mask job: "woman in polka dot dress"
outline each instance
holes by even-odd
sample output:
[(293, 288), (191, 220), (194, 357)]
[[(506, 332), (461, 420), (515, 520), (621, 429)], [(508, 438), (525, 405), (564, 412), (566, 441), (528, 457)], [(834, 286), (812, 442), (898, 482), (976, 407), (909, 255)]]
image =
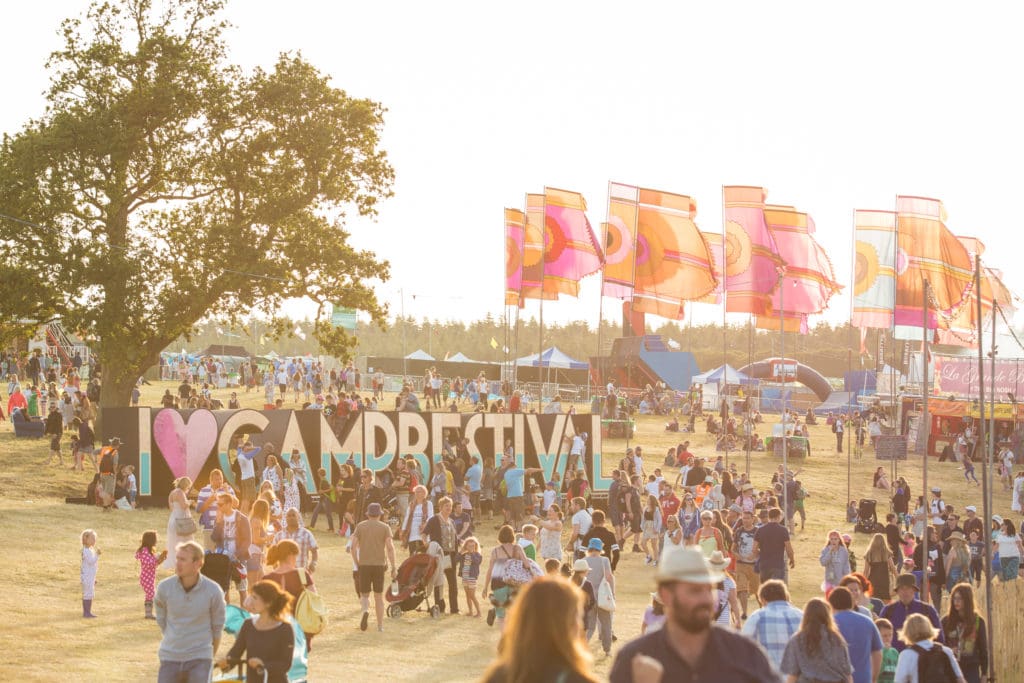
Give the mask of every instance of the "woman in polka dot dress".
[(135, 555), (140, 564), (140, 575), (139, 582), (144, 592), (145, 600), (145, 619), (156, 619), (153, 610), (153, 602), (155, 591), (155, 573), (158, 564), (164, 561), (167, 555), (167, 550), (163, 550), (158, 556), (153, 550), (157, 543), (157, 533), (153, 531), (147, 531), (143, 533), (140, 545)]

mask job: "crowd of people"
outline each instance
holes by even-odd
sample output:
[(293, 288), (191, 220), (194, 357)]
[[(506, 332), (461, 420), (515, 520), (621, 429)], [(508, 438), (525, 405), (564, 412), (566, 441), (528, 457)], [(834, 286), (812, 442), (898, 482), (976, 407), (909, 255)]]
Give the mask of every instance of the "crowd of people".
[[(819, 554), (822, 595), (799, 608), (790, 602), (787, 580), (797, 560), (790, 535), (806, 521), (809, 493), (795, 471), (779, 468), (770, 481), (756, 482), (714, 454), (700, 458), (685, 440), (667, 452), (662, 467), (651, 467), (642, 446), (632, 447), (615, 467), (605, 509), (597, 509), (585, 471), (570, 464), (565, 479), (542, 480), (538, 469), (517, 467), (510, 443), (493, 464), (473, 455), (456, 429), (444, 435), (444, 452), (428, 473), (416, 458), (399, 458), (385, 471), (360, 470), (349, 462), (337, 475), (318, 469), (310, 492), (302, 459), (277, 453), (272, 443), (256, 447), (244, 437), (231, 446), (229, 476), (215, 469), (201, 488), (186, 478), (174, 482), (165, 537), (148, 530), (136, 550), (144, 617), (154, 619), (162, 629), (161, 680), (186, 680), (183, 673), (246, 660), (278, 681), (292, 658), (292, 629), (283, 629), (304, 592), (317, 593), (318, 538), (311, 532), (321, 518), (346, 538), (360, 612), (358, 628), (384, 630), (387, 594), (406, 557), (432, 553), (439, 567), (429, 592), (442, 612), (478, 617), (504, 632), (498, 657), (484, 680), (594, 681), (587, 642), (596, 638), (608, 657), (615, 641), (616, 571), (625, 552), (642, 557), (656, 585), (643, 619), (641, 638), (620, 648), (611, 673), (612, 681), (668, 681), (686, 675), (698, 680), (779, 680), (780, 674), (802, 681), (944, 681), (917, 677), (921, 665), (953, 680), (980, 681), (987, 670), (987, 625), (976, 609), (974, 587), (981, 582), (985, 545), (991, 545), (1000, 582), (1016, 580), (1024, 547), (1013, 521), (996, 516), (987, 531), (973, 506), (955, 511), (937, 487), (915, 499), (905, 478), (890, 482), (884, 469), (874, 473), (873, 486), (892, 495), (892, 512), (861, 548), (839, 529), (828, 532)], [(54, 405), (37, 397), (34, 411), (58, 415), (60, 430), (75, 434), (72, 463), (87, 459), (96, 471), (94, 495), (108, 507), (134, 507), (134, 473), (118, 466), (116, 438), (98, 450), (88, 437), (96, 416), (89, 386), (63, 395), (74, 375), (71, 369), (58, 378), (61, 390)], [(383, 398), (383, 378), (370, 377), (372, 398), (358, 395), (366, 379), (352, 369), (331, 374), (301, 361), (282, 361), (280, 371), (262, 376), (268, 404), (291, 398), (338, 421), (358, 410), (375, 409)], [(523, 395), (489, 396), (475, 380), (456, 385), (431, 374), (424, 379), (423, 404), (429, 410), (467, 402), (497, 411), (524, 410)], [(221, 627), (217, 615), (234, 587), (253, 618), (225, 658), (217, 659)], [(191, 369), (167, 407), (211, 407), (218, 368)], [(94, 530), (82, 533), (82, 617), (93, 618), (93, 589), (101, 556)], [(214, 554), (229, 558), (228, 590), (201, 573)], [(214, 606), (199, 638), (191, 601), (197, 596)], [(872, 416), (858, 422), (837, 415), (827, 421), (870, 437)], [(399, 409), (420, 410), (417, 393), (408, 385), (398, 394)], [(1024, 475), (1004, 477), (1019, 512)], [(719, 415), (725, 433), (743, 434), (747, 421)], [(583, 457), (587, 434), (579, 434), (567, 444), (571, 459)], [(492, 522), (499, 531), (494, 547), (486, 547), (477, 531)], [(1009, 472), (1015, 459), (1008, 443), (1000, 443), (1000, 458)], [(971, 450), (952, 458), (966, 470)], [(245, 388), (259, 387), (262, 378), (256, 372)], [(160, 569), (176, 572), (157, 585)], [(318, 633), (304, 633), (307, 646)], [(606, 402), (622, 410), (618, 397)]]

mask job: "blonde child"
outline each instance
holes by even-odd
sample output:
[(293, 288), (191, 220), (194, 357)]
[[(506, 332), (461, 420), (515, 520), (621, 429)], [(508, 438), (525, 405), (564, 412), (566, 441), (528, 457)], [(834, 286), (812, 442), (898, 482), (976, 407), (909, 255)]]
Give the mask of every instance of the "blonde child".
[(468, 607), (467, 616), (481, 617), (480, 605), (476, 595), (476, 587), (479, 576), (482, 559), (480, 544), (476, 537), (469, 537), (464, 541), (460, 551), (462, 558), (462, 572), (463, 586)]
[(142, 536), (140, 546), (134, 555), (140, 566), (139, 583), (144, 593), (145, 619), (156, 619), (153, 610), (153, 603), (155, 591), (155, 574), (157, 566), (165, 560), (167, 555), (167, 550), (162, 550), (160, 554), (155, 554), (153, 550), (157, 543), (157, 531), (145, 531)]
[(95, 618), (91, 611), (94, 595), (100, 550), (96, 547), (97, 537), (96, 532), (91, 529), (87, 529), (82, 532), (81, 537), (82, 548), (80, 577), (82, 586), (82, 598), (83, 618)]

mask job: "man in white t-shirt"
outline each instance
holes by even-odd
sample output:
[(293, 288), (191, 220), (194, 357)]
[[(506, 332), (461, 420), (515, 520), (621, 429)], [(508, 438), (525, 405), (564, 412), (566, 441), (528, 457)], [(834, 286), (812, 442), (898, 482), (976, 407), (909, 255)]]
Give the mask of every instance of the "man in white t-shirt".
[(570, 509), (572, 513), (572, 534), (570, 541), (569, 549), (574, 552), (574, 559), (581, 559), (585, 554), (585, 549), (583, 545), (582, 540), (590, 530), (592, 526), (592, 519), (590, 514), (586, 508), (586, 500), (580, 497), (572, 498)]
[(585, 450), (585, 443), (588, 437), (587, 432), (582, 432), (573, 436), (570, 450), (569, 459), (566, 472), (573, 472), (577, 468), (577, 464), (582, 460)]
[(1013, 467), (1015, 463), (1015, 456), (1008, 445), (1003, 445), (1001, 451), (1000, 457), (1002, 465), (1002, 480), (1004, 484), (1004, 490), (1012, 490)]
[(935, 526), (943, 525), (945, 521), (942, 516), (945, 510), (945, 503), (941, 496), (941, 488), (937, 487), (932, 487), (931, 492), (933, 496), (929, 503), (929, 509), (932, 521)]

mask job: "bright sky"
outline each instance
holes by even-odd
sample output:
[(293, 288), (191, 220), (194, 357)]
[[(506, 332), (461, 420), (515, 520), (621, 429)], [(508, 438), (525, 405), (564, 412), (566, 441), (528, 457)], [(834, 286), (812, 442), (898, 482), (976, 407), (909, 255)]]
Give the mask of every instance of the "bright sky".
[[(403, 289), (405, 313), (420, 317), (473, 319), (502, 312), (504, 265), (502, 207), (522, 207), (524, 193), (549, 186), (582, 191), (595, 229), (605, 218), (607, 181), (613, 180), (691, 195), (698, 201), (698, 224), (705, 230), (720, 230), (722, 184), (762, 185), (771, 203), (792, 204), (811, 214), (841, 282), (850, 288), (852, 209), (893, 207), (895, 194), (929, 195), (944, 200), (953, 232), (977, 236), (987, 244), (987, 265), (1005, 270), (1009, 287), (1024, 293), (1024, 273), (1018, 264), (1024, 234), (1019, 216), (1024, 110), (1019, 84), (1024, 48), (1018, 36), (1024, 7), (1018, 3), (882, 2), (843, 4), (824, 2), (573, 2), (457, 3), (234, 0), (229, 6), (231, 59), (242, 66), (271, 65), (280, 51), (298, 50), (352, 95), (381, 101), (388, 109), (383, 140), (397, 173), (394, 198), (383, 204), (377, 224), (352, 223), (353, 242), (391, 260), (394, 276), (379, 292), (397, 314)], [(14, 132), (29, 117), (42, 112), (46, 54), (57, 47), (59, 19), (85, 10), (84, 0), (5, 4), (6, 33), (0, 49), (4, 70), (0, 130)], [(579, 300), (545, 304), (544, 320), (598, 320), (598, 276), (585, 281)], [(835, 297), (826, 318), (833, 323), (849, 319), (849, 296)], [(721, 320), (720, 307), (694, 306), (696, 321)], [(616, 319), (617, 301), (605, 300), (605, 315)], [(535, 316), (538, 302), (530, 302), (524, 314)]]

